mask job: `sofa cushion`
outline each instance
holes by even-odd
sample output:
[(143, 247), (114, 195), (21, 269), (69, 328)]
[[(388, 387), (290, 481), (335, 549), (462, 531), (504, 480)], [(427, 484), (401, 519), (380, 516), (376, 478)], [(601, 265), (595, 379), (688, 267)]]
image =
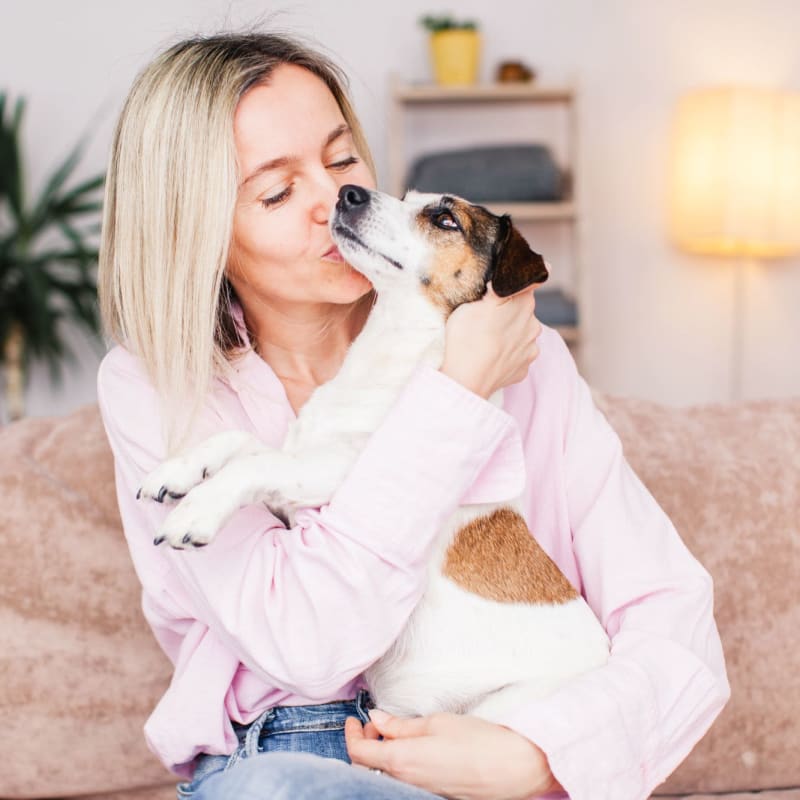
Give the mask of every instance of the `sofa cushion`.
[[(87, 795), (82, 795), (71, 800), (176, 800), (176, 792), (175, 783), (174, 781), (166, 785), (144, 788), (140, 788), (118, 792)], [(794, 800), (794, 798), (786, 798), (786, 800)]]
[(659, 795), (660, 800), (800, 800), (800, 787), (792, 789), (766, 790), (766, 791), (754, 793), (725, 793), (721, 794)]
[[(0, 543), (6, 564), (12, 565), (0, 585), (0, 746), (6, 757), (0, 776), (0, 798), (83, 796), (136, 800), (166, 800), (174, 795), (174, 780), (145, 748), (141, 727), (169, 681), (170, 667), (141, 616), (139, 586), (121, 533), (114, 490), (112, 460), (95, 405), (63, 418), (25, 420), (0, 431)], [(660, 791), (676, 794), (764, 791), (758, 798), (800, 800), (800, 791), (767, 791), (778, 786), (800, 786), (796, 711), (800, 706), (800, 681), (792, 638), (800, 623), (800, 399), (674, 410), (643, 401), (597, 396), (597, 400), (622, 439), (628, 459), (673, 520), (689, 546), (715, 577), (717, 614), (734, 695), (717, 723)], [(727, 800), (750, 800), (751, 794), (732, 795)]]
[(142, 725), (166, 687), (172, 670), (143, 619), (140, 607), (140, 589), (124, 540), (116, 505), (112, 459), (95, 405), (62, 418), (25, 420), (0, 430), (0, 549), (5, 567), (0, 589), (0, 750), (4, 755), (0, 779), (0, 798), (54, 797), (176, 782), (147, 749), (142, 736)]
[(705, 738), (659, 791), (674, 793), (748, 791), (800, 786), (800, 675), (796, 635), (800, 622), (800, 399), (752, 402), (731, 406), (713, 405), (681, 409), (669, 408), (644, 401), (596, 396), (598, 403), (621, 437), (628, 460), (673, 521), (686, 543), (715, 579), (715, 612), (725, 652), (733, 697)]

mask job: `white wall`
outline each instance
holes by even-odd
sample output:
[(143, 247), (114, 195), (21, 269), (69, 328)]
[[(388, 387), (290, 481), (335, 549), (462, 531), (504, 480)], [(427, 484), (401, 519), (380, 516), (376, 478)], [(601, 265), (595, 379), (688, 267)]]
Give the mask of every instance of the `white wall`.
[[(673, 0), (663, 3), (628, 0), (492, 0), (460, 0), (458, 15), (478, 18), (484, 33), (484, 78), (488, 78), (499, 59), (518, 57), (535, 66), (543, 83), (573, 82), (579, 87), (582, 281), (587, 343), (582, 354), (583, 371), (594, 386), (607, 391), (643, 396), (674, 404), (726, 400), (729, 395), (734, 275), (728, 264), (678, 253), (667, 241), (664, 222), (665, 171), (671, 113), (678, 96), (688, 89), (719, 83), (739, 83), (800, 88), (800, 52), (795, 37), (800, 25), (800, 5), (794, 0)], [(428, 75), (424, 35), (415, 22), (421, 14), (443, 8), (426, 0), (407, 0), (401, 3), (320, 0), (269, 6), (250, 0), (139, 0), (135, 3), (109, 3), (102, 0), (31, 0), (26, 4), (4, 1), (0, 34), (0, 86), (29, 99), (25, 142), (34, 186), (81, 133), (91, 128), (94, 137), (83, 171), (86, 175), (104, 167), (113, 122), (133, 76), (156, 50), (186, 34), (248, 23), (277, 11), (271, 23), (314, 38), (333, 53), (351, 76), (353, 93), (385, 184), (387, 177), (386, 115), (389, 72), (420, 80)], [(800, 259), (792, 259), (749, 269), (744, 320), (743, 388), (746, 398), (800, 394), (800, 368), (794, 345), (800, 338)], [(43, 370), (35, 371), (28, 395), (31, 414), (61, 413), (93, 399), (97, 354), (82, 346), (79, 366), (59, 391), (50, 388)]]

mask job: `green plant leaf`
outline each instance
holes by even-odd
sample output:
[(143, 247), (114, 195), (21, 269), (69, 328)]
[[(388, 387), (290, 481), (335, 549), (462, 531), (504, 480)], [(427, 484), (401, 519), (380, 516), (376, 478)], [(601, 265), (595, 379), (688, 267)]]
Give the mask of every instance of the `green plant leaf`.
[(425, 15), (418, 20), (422, 26), (432, 33), (436, 33), (448, 30), (477, 30), (478, 26), (476, 21), (472, 20), (466, 20), (460, 21), (449, 15)]
[(84, 238), (82, 234), (72, 226), (68, 220), (62, 220), (58, 222), (58, 227), (64, 236), (72, 243), (75, 250), (84, 250)]
[(24, 98), (18, 98), (10, 120), (6, 120), (6, 103), (7, 97), (5, 93), (0, 93), (0, 202), (6, 199), (11, 214), (17, 222), (22, 218), (24, 204), (23, 191), (22, 169), (19, 145), (19, 133), (25, 106)]
[(0, 347), (14, 324), (22, 328), (24, 343), (24, 367), (28, 373), (29, 362), (37, 359), (48, 363), (51, 381), (61, 380), (63, 363), (75, 358), (64, 336), (63, 325), (73, 322), (98, 349), (103, 346), (96, 293), (97, 236), (100, 226), (101, 196), (105, 176), (99, 175), (82, 180), (70, 187), (69, 182), (86, 147), (82, 139), (49, 176), (30, 210), (26, 211), (22, 199), (23, 171), (20, 156), (20, 131), (24, 102), (19, 99), (9, 121), (8, 97), (0, 92), (0, 203), (6, 203), (11, 212), (3, 218), (11, 223), (0, 230)]
[(31, 234), (38, 233), (51, 222), (51, 212), (58, 202), (58, 193), (74, 170), (82, 155), (85, 143), (81, 141), (53, 173), (45, 184), (37, 200), (34, 204), (30, 219)]
[(103, 187), (105, 180), (105, 175), (98, 175), (79, 184), (64, 194), (59, 202), (68, 204), (85, 194), (91, 194)]
[(91, 256), (96, 256), (96, 252), (84, 250), (63, 248), (64, 249), (53, 249), (39, 253), (37, 255), (27, 257), (24, 262), (20, 262), (20, 270), (39, 272), (41, 268), (53, 263), (59, 262), (65, 264), (69, 264), (86, 260), (94, 260)]
[(59, 201), (53, 205), (53, 215), (59, 217), (66, 214), (73, 215), (79, 215), (98, 212), (102, 210), (102, 202), (100, 201), (81, 203), (74, 203), (70, 205), (66, 205)]

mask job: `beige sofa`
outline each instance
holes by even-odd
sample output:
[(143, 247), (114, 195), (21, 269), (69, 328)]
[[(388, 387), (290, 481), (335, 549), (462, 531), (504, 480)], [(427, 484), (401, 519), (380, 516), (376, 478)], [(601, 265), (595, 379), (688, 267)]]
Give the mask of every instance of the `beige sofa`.
[[(0, 798), (50, 798), (70, 796), (140, 800), (166, 800), (174, 797), (174, 781), (145, 749), (141, 726), (169, 680), (170, 668), (142, 620), (137, 579), (129, 562), (116, 509), (111, 460), (96, 408), (90, 405), (64, 418), (26, 420), (0, 431), (0, 549), (3, 566), (0, 596)], [(733, 698), (711, 731), (659, 792), (695, 798), (800, 800), (800, 484), (800, 399), (675, 410), (640, 401), (598, 397), (598, 402), (621, 435), (628, 459), (673, 519), (688, 544), (715, 577), (717, 616), (728, 660)]]

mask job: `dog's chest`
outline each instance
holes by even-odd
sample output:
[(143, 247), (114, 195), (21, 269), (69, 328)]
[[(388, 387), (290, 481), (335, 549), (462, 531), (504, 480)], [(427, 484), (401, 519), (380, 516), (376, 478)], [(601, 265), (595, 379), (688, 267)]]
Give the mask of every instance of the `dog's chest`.
[[(315, 391), (289, 428), (283, 449), (288, 452), (325, 446), (343, 446), (350, 450), (354, 459), (369, 437), (379, 426), (416, 369), (424, 365), (435, 368), (440, 366), (444, 350), (444, 323), (432, 310), (419, 304), (419, 300), (403, 303), (394, 298), (391, 303), (376, 306), (362, 332), (352, 344), (337, 375)], [(418, 321), (416, 325), (410, 324), (409, 319)]]

